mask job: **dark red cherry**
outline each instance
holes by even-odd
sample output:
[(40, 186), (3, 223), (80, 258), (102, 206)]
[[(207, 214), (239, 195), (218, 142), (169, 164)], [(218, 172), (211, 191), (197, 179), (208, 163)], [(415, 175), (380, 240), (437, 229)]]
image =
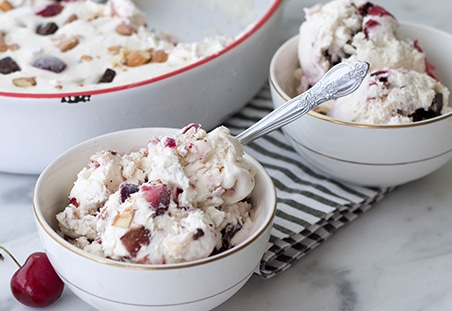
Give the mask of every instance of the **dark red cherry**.
[(25, 305), (32, 307), (44, 307), (49, 305), (56, 301), (61, 295), (64, 288), (64, 284), (52, 266), (47, 256), (44, 252), (37, 252), (33, 253), (28, 257), (22, 266), (7, 249), (1, 246), (0, 248), (12, 258), (19, 268), (13, 275), (10, 282), (10, 288), (13, 295), (18, 301)]

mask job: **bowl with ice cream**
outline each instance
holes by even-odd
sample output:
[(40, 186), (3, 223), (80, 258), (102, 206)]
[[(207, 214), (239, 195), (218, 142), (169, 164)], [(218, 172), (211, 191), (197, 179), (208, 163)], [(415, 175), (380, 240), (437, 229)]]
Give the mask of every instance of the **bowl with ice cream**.
[(71, 146), (95, 136), (124, 129), (146, 127), (181, 127), (191, 122), (201, 123), (207, 130), (213, 128), (239, 110), (256, 94), (266, 81), (269, 62), (279, 43), (278, 27), (282, 9), (282, 0), (236, 0), (232, 2), (171, 0), (167, 1), (121, 0), (97, 1), (93, 0), (73, 1), (58, 1), (48, 0), (28, 1), (8, 0), (2, 2), (0, 13), (0, 139), (6, 147), (0, 155), (0, 171), (13, 173), (38, 174), (56, 156)]
[(218, 127), (208, 133), (197, 124), (191, 124), (181, 129), (167, 128), (142, 128), (114, 132), (88, 140), (68, 150), (54, 160), (38, 178), (33, 197), (35, 217), (42, 243), (51, 263), (66, 285), (77, 295), (89, 304), (101, 310), (210, 310), (223, 302), (239, 290), (255, 271), (267, 246), (276, 207), (276, 194), (271, 178), (256, 160), (244, 152), (238, 139), (230, 135), (226, 127)]
[(360, 185), (383, 187), (400, 185), (420, 178), (438, 169), (452, 158), (452, 137), (448, 134), (452, 129), (452, 115), (449, 103), (449, 89), (452, 85), (452, 63), (449, 59), (446, 51), (452, 48), (452, 36), (440, 30), (416, 23), (400, 22), (385, 9), (373, 3), (344, 0), (336, 0), (306, 9), (306, 20), (301, 24), (299, 34), (286, 41), (274, 55), (270, 67), (270, 85), (275, 108), (296, 95), (308, 89), (335, 63), (350, 60), (366, 61), (371, 65), (367, 75), (359, 88), (352, 94), (323, 104), (299, 119), (284, 127), (283, 131), (295, 149), (315, 167), (328, 176)]

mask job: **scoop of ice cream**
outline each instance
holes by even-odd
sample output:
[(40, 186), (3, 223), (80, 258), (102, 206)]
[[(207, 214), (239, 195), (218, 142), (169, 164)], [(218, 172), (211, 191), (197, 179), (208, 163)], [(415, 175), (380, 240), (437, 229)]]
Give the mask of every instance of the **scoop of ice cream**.
[(200, 209), (187, 210), (179, 208), (176, 202), (177, 198), (168, 185), (161, 182), (149, 182), (139, 186), (132, 184), (122, 184), (119, 191), (113, 195), (100, 211), (97, 221), (98, 240), (103, 242), (100, 245), (104, 255), (112, 259), (121, 260), (125, 258), (132, 258), (134, 262), (160, 264), (189, 261), (209, 256), (215, 248), (219, 234), (211, 219)]
[(69, 204), (57, 217), (62, 233), (76, 245), (95, 254), (122, 261), (162, 264), (195, 260), (232, 247), (243, 240), (250, 225), (251, 205), (246, 199), (254, 188), (254, 172), (243, 156), (243, 146), (225, 127), (219, 127), (208, 133), (197, 124), (190, 124), (178, 134), (151, 138), (146, 148), (127, 154), (121, 154), (114, 151), (101, 151), (92, 156), (90, 164), (79, 173), (69, 196)]
[(393, 15), (383, 8), (370, 2), (362, 0), (333, 0), (324, 4), (319, 4), (305, 10), (307, 20), (301, 24), (298, 46), (298, 54), (300, 69), (296, 69), (295, 76), (300, 82), (298, 91), (303, 92), (313, 85), (335, 64), (343, 61), (352, 60), (367, 61), (370, 65), (368, 76), (356, 92), (348, 96), (321, 105), (315, 111), (326, 114), (338, 120), (369, 124), (404, 124), (434, 117), (449, 111), (448, 103), (449, 91), (435, 76), (433, 72), (434, 67), (428, 62), (419, 42), (415, 39), (401, 38), (397, 35), (399, 24)]
[(348, 56), (344, 50), (345, 45), (349, 45), (354, 34), (359, 31), (362, 25), (362, 17), (355, 6), (348, 0), (340, 0), (322, 4), (320, 3), (310, 8), (304, 9), (306, 21), (301, 24), (299, 31), (298, 52), (299, 61), (308, 85), (312, 85), (318, 81), (323, 75), (330, 68), (332, 64), (337, 63)]
[(57, 219), (61, 225), (63, 233), (73, 238), (84, 236), (92, 240), (96, 235), (96, 222), (93, 216), (105, 203), (113, 192), (114, 193), (123, 179), (122, 174), (122, 157), (115, 152), (109, 151), (101, 151), (92, 156), (90, 166), (82, 169), (78, 174), (77, 179), (69, 195), (69, 205), (64, 211), (57, 215)]
[(392, 14), (381, 7), (362, 0), (334, 0), (324, 4), (318, 4), (313, 7), (305, 9), (306, 21), (301, 24), (299, 33), (298, 57), (302, 72), (300, 91), (303, 91), (314, 84), (334, 65), (344, 60), (354, 60), (367, 61), (370, 65), (370, 71), (379, 70), (385, 68), (404, 68), (421, 72), (425, 72), (425, 56), (417, 47), (412, 40), (398, 38), (397, 33), (398, 23)]
[(368, 75), (356, 92), (339, 99), (332, 105), (328, 115), (339, 120), (367, 124), (387, 124), (392, 125), (410, 123), (432, 118), (451, 111), (451, 109), (448, 105), (449, 91), (439, 82), (425, 73), (420, 73), (416, 71), (403, 69), (387, 69), (385, 70), (375, 71)]

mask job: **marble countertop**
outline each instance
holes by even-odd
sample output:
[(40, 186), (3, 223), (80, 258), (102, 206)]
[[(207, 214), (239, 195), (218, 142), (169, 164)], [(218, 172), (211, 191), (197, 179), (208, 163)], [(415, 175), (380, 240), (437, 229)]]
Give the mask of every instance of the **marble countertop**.
[[(452, 193), (451, 188), (452, 162), (438, 171), (420, 180), (398, 187), (370, 210), (337, 232), (329, 239), (285, 272), (266, 281), (254, 275), (239, 292), (216, 310), (344, 310), (450, 310), (452, 306)], [(35, 225), (31, 205), (31, 196), (37, 176), (27, 176), (0, 173), (0, 244), (8, 247), (22, 263), (30, 253), (42, 249)], [(375, 2), (387, 8), (400, 20), (420, 22), (452, 33), (452, 2), (441, 0), (422, 1), (418, 0), (400, 1), (380, 0)], [(283, 18), (283, 40), (296, 34), (304, 15), (302, 8), (318, 2), (311, 0), (286, 0)], [(14, 300), (9, 289), (9, 280), (16, 268), (11, 260), (0, 261), (0, 311), (30, 310)], [(53, 305), (41, 310), (94, 310), (66, 289), (61, 299)]]

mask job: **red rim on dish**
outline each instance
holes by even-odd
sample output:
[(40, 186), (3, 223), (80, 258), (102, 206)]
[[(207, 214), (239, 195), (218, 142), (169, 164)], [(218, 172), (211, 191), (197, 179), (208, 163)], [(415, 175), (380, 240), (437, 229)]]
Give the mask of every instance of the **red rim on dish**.
[(101, 94), (118, 91), (126, 89), (133, 88), (159, 81), (172, 77), (200, 66), (213, 60), (230, 51), (241, 44), (263, 26), (273, 15), (282, 3), (282, 0), (275, 0), (262, 18), (256, 23), (252, 27), (236, 40), (217, 53), (211, 55), (186, 66), (164, 74), (145, 80), (119, 86), (101, 89), (71, 92), (53, 93), (24, 93), (4, 92), (0, 91), (0, 96), (3, 96), (19, 98), (58, 98), (77, 95), (77, 96)]

